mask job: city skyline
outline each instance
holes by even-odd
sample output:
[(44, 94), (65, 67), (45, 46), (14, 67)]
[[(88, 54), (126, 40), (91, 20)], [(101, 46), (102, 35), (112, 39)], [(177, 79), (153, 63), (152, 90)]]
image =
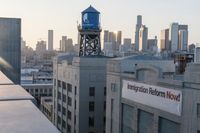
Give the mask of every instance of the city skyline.
[(104, 0), (98, 0), (94, 1), (88, 0), (83, 2), (76, 0), (72, 1), (66, 0), (60, 0), (59, 2), (51, 0), (35, 1), (25, 0), (21, 0), (20, 3), (16, 1), (12, 0), (3, 1), (0, 7), (0, 17), (7, 17), (22, 18), (22, 36), (24, 40), (26, 40), (28, 46), (35, 48), (35, 46), (38, 40), (42, 39), (48, 41), (48, 30), (50, 29), (54, 30), (54, 48), (59, 48), (59, 41), (62, 36), (67, 36), (72, 39), (76, 44), (78, 31), (77, 30), (77, 20), (80, 24), (80, 12), (90, 5), (92, 5), (101, 12), (101, 25), (103, 30), (108, 30), (115, 31), (122, 30), (122, 38), (130, 38), (134, 41), (135, 31), (135, 27), (137, 15), (142, 15), (143, 19), (143, 23), (149, 28), (149, 38), (153, 38), (156, 34), (160, 40), (160, 36), (161, 30), (169, 28), (171, 22), (177, 22), (181, 24), (187, 24), (189, 33), (189, 44), (194, 43), (199, 43), (200, 39), (198, 38), (199, 32), (198, 30), (200, 21), (198, 17), (198, 13), (200, 10), (198, 7), (200, 1), (196, 0), (193, 0), (189, 2), (186, 0), (181, 0), (181, 7), (180, 4), (180, 0), (175, 0), (162, 1), (156, 0), (150, 1), (146, 0), (142, 0), (139, 2), (134, 0), (120, 1), (112, 0), (108, 1)]

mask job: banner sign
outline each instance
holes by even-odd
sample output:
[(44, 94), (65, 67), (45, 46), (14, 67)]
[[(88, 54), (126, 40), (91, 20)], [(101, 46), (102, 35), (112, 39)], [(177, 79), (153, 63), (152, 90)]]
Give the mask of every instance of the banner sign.
[(122, 97), (133, 101), (136, 102), (146, 105), (168, 112), (172, 113), (176, 115), (181, 116), (182, 104), (182, 92), (178, 90), (161, 87), (152, 85), (145, 84), (132, 81), (123, 80)]

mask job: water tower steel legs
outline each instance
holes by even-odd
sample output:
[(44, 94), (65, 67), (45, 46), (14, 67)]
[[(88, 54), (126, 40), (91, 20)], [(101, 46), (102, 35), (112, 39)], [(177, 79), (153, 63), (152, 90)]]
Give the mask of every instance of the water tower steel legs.
[(101, 49), (100, 36), (100, 32), (98, 31), (94, 32), (96, 31), (80, 31), (80, 37), (81, 35), (80, 42), (80, 49), (79, 56), (88, 56), (92, 55), (92, 56), (96, 55), (100, 55), (101, 53)]

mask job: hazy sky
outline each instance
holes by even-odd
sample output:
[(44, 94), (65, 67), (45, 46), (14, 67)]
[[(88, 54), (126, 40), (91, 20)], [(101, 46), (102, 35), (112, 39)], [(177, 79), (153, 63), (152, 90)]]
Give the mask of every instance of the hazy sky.
[(41, 39), (47, 40), (47, 33), (48, 29), (54, 29), (54, 48), (59, 48), (59, 41), (62, 35), (66, 35), (67, 37), (72, 38), (75, 43), (77, 42), (77, 21), (80, 22), (81, 12), (82, 11), (87, 8), (90, 4), (94, 7), (101, 12), (101, 22), (103, 30), (107, 29), (113, 31), (122, 30), (122, 36), (128, 38), (133, 38), (135, 30), (136, 16), (139, 14), (143, 16), (143, 22), (149, 29), (149, 38), (153, 38), (156, 34), (159, 38), (161, 29), (168, 28), (171, 22), (178, 22), (182, 24), (189, 24), (189, 43), (195, 43), (200, 42), (200, 0), (0, 0), (0, 17), (16, 17), (22, 19), (22, 36), (26, 41), (28, 45), (34, 48), (37, 41)]

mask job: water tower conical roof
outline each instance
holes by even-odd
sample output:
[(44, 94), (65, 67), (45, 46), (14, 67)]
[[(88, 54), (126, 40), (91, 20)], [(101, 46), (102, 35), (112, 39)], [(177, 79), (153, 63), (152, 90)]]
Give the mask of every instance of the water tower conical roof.
[(88, 8), (81, 12), (84, 13), (101, 13), (98, 11), (90, 5)]

